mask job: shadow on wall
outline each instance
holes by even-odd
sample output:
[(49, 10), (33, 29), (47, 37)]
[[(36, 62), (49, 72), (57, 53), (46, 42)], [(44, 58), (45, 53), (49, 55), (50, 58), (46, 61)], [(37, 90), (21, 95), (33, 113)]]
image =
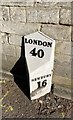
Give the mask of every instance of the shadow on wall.
[(25, 52), (24, 41), (24, 37), (22, 37), (22, 41), (21, 52), (21, 56), (14, 66), (10, 72), (12, 73), (14, 77), (14, 81), (23, 92), (30, 100), (30, 93), (29, 80), (29, 74), (26, 60), (25, 56)]

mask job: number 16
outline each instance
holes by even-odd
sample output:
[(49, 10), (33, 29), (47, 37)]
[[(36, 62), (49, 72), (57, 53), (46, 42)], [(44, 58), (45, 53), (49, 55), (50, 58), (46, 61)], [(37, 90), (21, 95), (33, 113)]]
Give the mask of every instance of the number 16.
[(41, 84), (41, 81), (37, 82), (38, 86), (38, 88), (43, 87), (44, 87), (48, 84), (47, 83), (46, 81), (48, 80), (44, 80)]

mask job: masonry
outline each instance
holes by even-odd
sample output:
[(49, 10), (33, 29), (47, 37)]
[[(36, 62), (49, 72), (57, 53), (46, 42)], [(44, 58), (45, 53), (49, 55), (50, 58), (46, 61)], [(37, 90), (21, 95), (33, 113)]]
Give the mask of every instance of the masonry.
[(0, 57), (0, 68), (2, 67), (2, 69), (0, 69), (0, 72), (2, 74), (2, 78), (8, 79), (12, 81), (13, 77), (10, 73), (10, 71), (13, 66), (16, 62), (20, 56), (21, 52), (21, 46), (22, 36), (31, 33), (38, 31), (41, 31), (47, 35), (52, 38), (56, 41), (55, 54), (55, 58), (54, 73), (53, 77), (54, 91), (55, 94), (65, 98), (71, 99), (71, 88), (73, 88), (73, 87), (71, 84), (73, 77), (71, 70), (72, 72), (73, 67), (71, 67), (73, 60), (73, 53), (70, 51), (73, 51), (73, 41), (72, 36), (73, 38), (72, 30), (73, 32), (72, 25), (73, 27), (72, 13), (73, 3), (69, 2), (45, 2), (45, 0), (40, 0), (42, 1), (37, 2), (37, 0), (31, 2), (27, 0), (27, 2), (22, 0), (11, 0), (11, 2), (9, 1), (4, 0), (3, 2), (0, 2), (0, 40), (0, 53), (2, 53), (2, 60)]

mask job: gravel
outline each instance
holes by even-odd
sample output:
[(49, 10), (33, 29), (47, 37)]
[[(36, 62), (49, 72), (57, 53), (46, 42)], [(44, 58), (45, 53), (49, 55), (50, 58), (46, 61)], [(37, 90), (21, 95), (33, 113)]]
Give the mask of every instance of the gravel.
[[(6, 107), (2, 107), (2, 114), (3, 118), (71, 118), (71, 113), (73, 106), (73, 101), (62, 98), (59, 97), (54, 95), (52, 92), (36, 100), (32, 101), (30, 101), (14, 82), (15, 81), (9, 81), (5, 83), (2, 83), (2, 96), (4, 96), (5, 95), (7, 91), (9, 91), (8, 95), (3, 99), (2, 104), (5, 105), (6, 105)], [(10, 105), (13, 109), (12, 111), (9, 109), (8, 108)], [(6, 113), (7, 108), (8, 110)]]

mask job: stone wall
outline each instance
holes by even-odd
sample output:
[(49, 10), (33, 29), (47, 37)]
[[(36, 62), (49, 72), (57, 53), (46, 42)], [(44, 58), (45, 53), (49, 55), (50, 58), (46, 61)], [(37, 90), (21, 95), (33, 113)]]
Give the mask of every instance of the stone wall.
[[(0, 43), (2, 44), (2, 48), (0, 47), (1, 50), (0, 51), (2, 50), (2, 71), (3, 79), (5, 76), (5, 78), (9, 77), (9, 80), (11, 76), (9, 72), (20, 56), (21, 48), (21, 44), (22, 36), (39, 30), (43, 32), (47, 35), (52, 38), (56, 41), (55, 56), (54, 74), (53, 77), (54, 90), (55, 94), (62, 96), (62, 97), (71, 98), (71, 78), (73, 78), (72, 74), (71, 73), (71, 64), (73, 60), (72, 55), (73, 57), (73, 53), (71, 51), (73, 50), (72, 27), (73, 23), (72, 18), (72, 3), (68, 2), (69, 3), (63, 2), (64, 3), (60, 2), (56, 3), (52, 2), (43, 2), (46, 0), (44, 0), (41, 2), (36, 2), (36, 0), (31, 2), (28, 1), (26, 2), (22, 0), (16, 1), (18, 0), (13, 0), (10, 2), (5, 0), (2, 2), (0, 2), (0, 29), (0, 35), (2, 39), (1, 39)], [(1, 60), (0, 58), (0, 62), (1, 64)]]

